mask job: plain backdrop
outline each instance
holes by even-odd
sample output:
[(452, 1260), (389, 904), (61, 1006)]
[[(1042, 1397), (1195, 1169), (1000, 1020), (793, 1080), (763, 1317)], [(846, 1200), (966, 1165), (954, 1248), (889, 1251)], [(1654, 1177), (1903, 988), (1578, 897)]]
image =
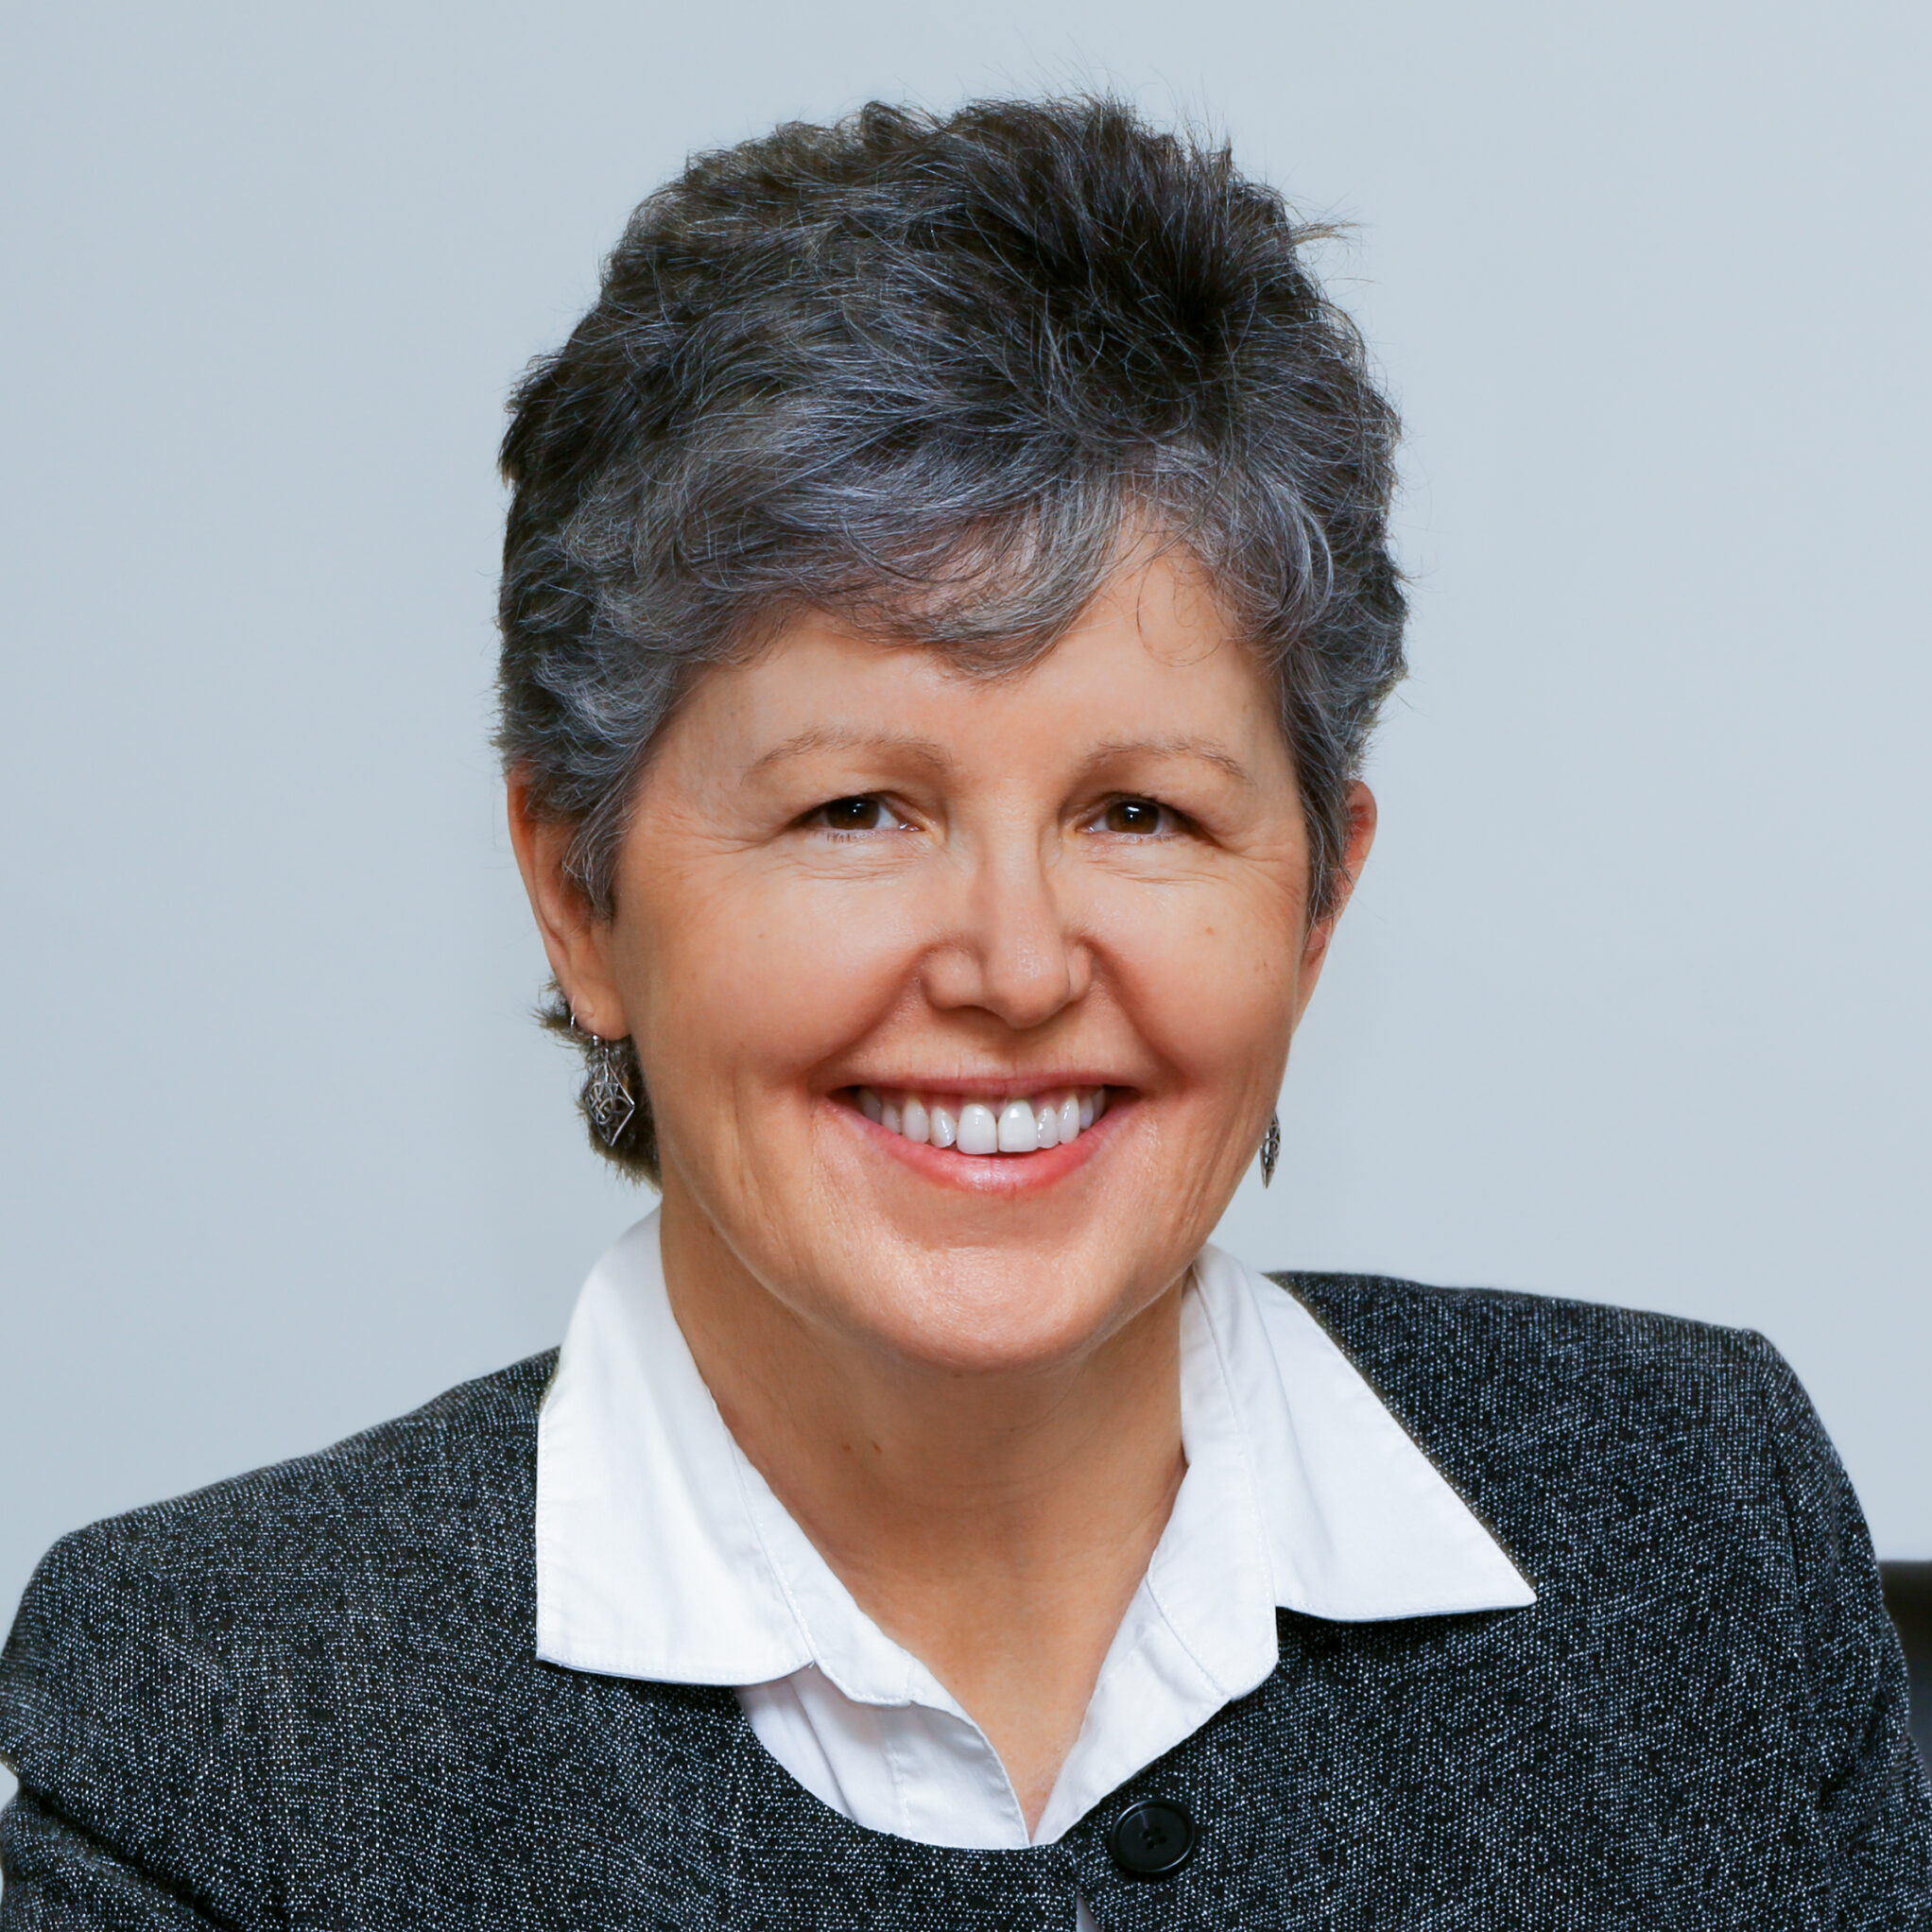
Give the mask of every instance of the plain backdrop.
[(1923, 4), (1300, 4), (1300, 0), (647, 5), (604, 0), (35, 4), (8, 10), (0, 112), (5, 208), (0, 1042), (0, 1619), (50, 1540), (84, 1521), (323, 1444), (556, 1340), (586, 1265), (647, 1203), (600, 1171), (570, 1112), (571, 1064), (527, 1018), (543, 973), (503, 829), (489, 732), (502, 398), (520, 369), (571, 326), (631, 204), (697, 148), (861, 103), (1096, 84), (1211, 124), (1304, 210), (1357, 224), (1324, 271), (1361, 322), (1409, 423), (1400, 541), (1415, 588), (1414, 670), (1373, 756), (1385, 830), (1290, 1070), (1281, 1178), (1236, 1199), (1226, 1239), (1257, 1266), (1349, 1267), (1611, 1301), (1764, 1329), (1795, 1363), (1841, 1446), (1888, 1556), (1932, 1558), (1928, 797), (1928, 31)]

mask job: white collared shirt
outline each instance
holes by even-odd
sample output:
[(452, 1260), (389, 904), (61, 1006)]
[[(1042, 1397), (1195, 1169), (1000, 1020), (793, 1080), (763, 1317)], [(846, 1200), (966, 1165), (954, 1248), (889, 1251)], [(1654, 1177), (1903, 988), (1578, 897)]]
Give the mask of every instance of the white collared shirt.
[(628, 1232), (594, 1267), (577, 1303), (540, 1419), (536, 1518), (538, 1656), (554, 1665), (647, 1680), (734, 1686), (758, 1738), (805, 1789), (862, 1826), (929, 1844), (1009, 1849), (1057, 1839), (1109, 1793), (1267, 1679), (1278, 1661), (1276, 1606), (1345, 1622), (1519, 1607), (1535, 1600), (1529, 1584), (1312, 1316), (1295, 1299), (1211, 1246), (1197, 1259), (1182, 1310), (1181, 1413), (1186, 1469), (1169, 1520), (1103, 1664), (1081, 1730), (1032, 1834), (1001, 1762), (982, 1732), (929, 1670), (868, 1617), (736, 1445), (705, 1387), (669, 1305), (654, 1214)]

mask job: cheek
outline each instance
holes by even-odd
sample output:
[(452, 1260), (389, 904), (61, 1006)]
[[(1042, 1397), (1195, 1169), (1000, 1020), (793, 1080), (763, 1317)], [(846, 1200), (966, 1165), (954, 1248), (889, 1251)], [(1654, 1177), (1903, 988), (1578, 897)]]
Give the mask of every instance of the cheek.
[(702, 1071), (713, 1083), (771, 1085), (792, 1080), (864, 1038), (905, 995), (916, 949), (891, 894), (767, 876), (752, 868), (733, 877), (665, 879), (635, 896), (632, 985), (626, 994), (647, 1076), (653, 1068)]
[(1189, 1080), (1218, 1088), (1243, 1086), (1269, 1077), (1287, 1048), (1298, 980), (1300, 927), (1294, 907), (1278, 893), (1207, 895), (1132, 908), (1133, 916), (1112, 921), (1107, 942), (1125, 1001), (1143, 1038)]

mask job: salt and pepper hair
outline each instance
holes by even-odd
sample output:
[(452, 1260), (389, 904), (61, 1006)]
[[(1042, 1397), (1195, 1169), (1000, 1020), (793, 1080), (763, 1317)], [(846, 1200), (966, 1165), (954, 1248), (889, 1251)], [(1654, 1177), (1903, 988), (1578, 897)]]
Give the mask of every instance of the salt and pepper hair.
[[(798, 124), (694, 161), (638, 208), (606, 267), (598, 299), (560, 351), (535, 364), (516, 391), (501, 462), (512, 489), (501, 592), (501, 750), (539, 814), (572, 829), (567, 867), (594, 911), (608, 913), (630, 802), (654, 736), (697, 668), (743, 656), (788, 611), (822, 611), (880, 638), (925, 645), (987, 676), (1029, 663), (1067, 631), (1135, 537), (1182, 545), (1274, 677), (1311, 842), (1313, 914), (1332, 906), (1348, 827), (1347, 793), (1380, 704), (1403, 672), (1404, 593), (1386, 538), (1397, 421), (1368, 373), (1359, 335), (1313, 280), (1303, 251), (1330, 231), (1299, 225), (1275, 192), (1238, 174), (1226, 148), (1152, 129), (1123, 103), (1081, 98), (975, 103), (944, 117), (875, 103), (831, 127)], [(655, 1130), (646, 1103), (609, 1154), (632, 1172), (656, 1179)]]

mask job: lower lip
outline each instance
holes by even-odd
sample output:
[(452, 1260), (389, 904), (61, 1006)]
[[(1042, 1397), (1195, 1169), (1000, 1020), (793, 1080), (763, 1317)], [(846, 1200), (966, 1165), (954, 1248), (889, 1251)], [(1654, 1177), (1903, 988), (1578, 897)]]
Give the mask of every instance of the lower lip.
[(842, 1122), (865, 1136), (868, 1142), (924, 1178), (950, 1187), (982, 1195), (1008, 1197), (1049, 1187), (1085, 1164), (1112, 1137), (1117, 1122), (1133, 1109), (1134, 1102), (1114, 1090), (1105, 1112), (1072, 1142), (1028, 1154), (967, 1155), (909, 1140), (874, 1122), (842, 1099), (831, 1098), (828, 1103)]

